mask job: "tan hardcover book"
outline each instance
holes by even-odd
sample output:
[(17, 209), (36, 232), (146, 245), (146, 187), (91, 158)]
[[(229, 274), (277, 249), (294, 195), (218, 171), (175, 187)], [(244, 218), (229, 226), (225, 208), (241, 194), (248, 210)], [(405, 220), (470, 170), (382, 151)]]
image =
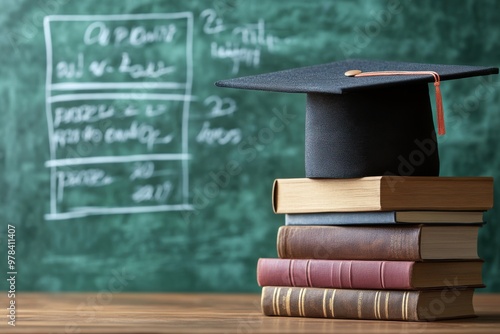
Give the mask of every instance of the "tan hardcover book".
[(352, 179), (310, 179), (306, 178), (284, 179), (278, 179), (274, 181), (272, 201), (275, 213), (304, 213), (337, 212), (381, 211), (427, 210), (432, 211), (482, 211), (490, 209), (493, 205), (493, 178), (489, 177), (412, 177), (390, 176), (377, 176)]
[(461, 289), (454, 287), (436, 290), (420, 291), (414, 291), (334, 289), (291, 287), (270, 287), (263, 287), (261, 303), (262, 311), (265, 315), (276, 316), (310, 317), (347, 319), (391, 320), (406, 321), (429, 321), (446, 319), (475, 317), (472, 300), (474, 289)]

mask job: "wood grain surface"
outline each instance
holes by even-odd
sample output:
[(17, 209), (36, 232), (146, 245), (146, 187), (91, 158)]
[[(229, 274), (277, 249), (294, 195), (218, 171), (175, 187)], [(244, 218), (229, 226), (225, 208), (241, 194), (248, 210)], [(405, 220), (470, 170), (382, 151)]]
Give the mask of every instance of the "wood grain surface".
[[(7, 326), (7, 317), (3, 316), (0, 326), (0, 333), (337, 333), (422, 333), (426, 332), (439, 333), (500, 333), (500, 294), (496, 295), (479, 294), (474, 297), (474, 304), (478, 317), (473, 319), (434, 322), (430, 323), (415, 323), (388, 321), (366, 321), (272, 317), (263, 316), (260, 311), (260, 295), (226, 294), (126, 294), (96, 293), (74, 294), (51, 294), (27, 293), (18, 295), (16, 300), (17, 308), (16, 327)], [(5, 305), (6, 298), (2, 297), (0, 301)]]

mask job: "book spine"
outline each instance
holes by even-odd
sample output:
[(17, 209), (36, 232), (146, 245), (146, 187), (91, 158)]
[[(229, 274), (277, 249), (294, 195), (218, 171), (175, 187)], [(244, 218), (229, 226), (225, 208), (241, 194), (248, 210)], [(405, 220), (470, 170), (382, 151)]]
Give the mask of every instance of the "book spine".
[(401, 261), (421, 261), (420, 252), (420, 225), (401, 226), (385, 226), (366, 227), (318, 226), (281, 226), (278, 232), (277, 243), (278, 256), (282, 258), (295, 259), (364, 260)]
[(494, 192), (493, 185), (493, 178), (486, 177), (466, 178), (440, 177), (401, 177), (385, 176), (381, 178), (380, 202), (382, 210), (407, 210), (414, 209), (418, 210), (469, 211), (482, 211), (491, 209), (493, 205)]
[(257, 271), (257, 279), (260, 286), (278, 286), (358, 289), (378, 289), (385, 290), (396, 289), (409, 290), (413, 289), (411, 282), (411, 276), (414, 262), (402, 261), (350, 261), (278, 259), (264, 258), (258, 260)]
[(263, 287), (261, 304), (263, 313), (270, 316), (311, 317), (325, 318), (387, 320), (418, 321), (417, 305), (419, 297), (419, 291), (387, 291), (336, 289), (302, 288), (296, 287)]
[(341, 212), (329, 213), (294, 214), (285, 214), (285, 224), (288, 225), (360, 225), (364, 224), (368, 225), (381, 224), (396, 224), (395, 211), (390, 211), (388, 212), (359, 212), (345, 213)]

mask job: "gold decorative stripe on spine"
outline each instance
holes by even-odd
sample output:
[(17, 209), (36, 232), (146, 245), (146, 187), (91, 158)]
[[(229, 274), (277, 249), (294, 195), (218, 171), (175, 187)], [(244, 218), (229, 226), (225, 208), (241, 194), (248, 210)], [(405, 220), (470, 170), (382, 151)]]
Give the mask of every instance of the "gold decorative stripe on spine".
[(303, 292), (304, 289), (302, 287), (299, 292), (298, 301), (298, 308), (299, 316), (302, 316), (301, 301), (302, 296)]
[(386, 292), (385, 303), (385, 307), (386, 319), (389, 320), (389, 310), (388, 305), (389, 307), (389, 302), (390, 292)]
[(363, 291), (359, 291), (358, 294), (357, 308), (358, 318), (361, 319), (362, 319), (362, 308), (363, 302), (362, 304), (363, 295)]
[(305, 287), (303, 290), (301, 305), (302, 316), (305, 316), (305, 297), (307, 290)]
[(404, 292), (403, 295), (401, 303), (401, 315), (403, 321), (404, 319), (404, 303), (406, 292)]
[(334, 289), (332, 293), (332, 297), (330, 299), (330, 306), (332, 317), (333, 318), (335, 318), (334, 306), (334, 302), (336, 291), (336, 289)]
[(408, 292), (404, 292), (403, 295), (402, 304), (401, 308), (402, 306), (402, 320), (406, 320), (405, 304), (406, 306), (407, 304), (407, 300)]
[(325, 289), (323, 295), (323, 300), (322, 304), (323, 308), (323, 314), (324, 318), (327, 318), (327, 304), (326, 300), (327, 302), (326, 296), (327, 298), (328, 291), (329, 290)]
[(291, 316), (291, 303), (290, 299), (291, 299), (292, 288), (288, 288), (287, 295), (286, 293), (285, 303), (286, 311), (288, 316)]
[(375, 293), (374, 304), (374, 315), (376, 319), (380, 319), (380, 297), (381, 293), (382, 292), (378, 291)]
[(277, 289), (277, 296), (276, 301), (277, 315), (279, 316), (281, 315), (280, 302), (279, 297), (280, 299), (281, 293), (281, 289), (282, 289), (281, 287)]
[(409, 305), (409, 301), (411, 294), (410, 292), (407, 292), (407, 296), (405, 306), (405, 312), (406, 320), (408, 320), (408, 316), (409, 310), (408, 311)]
[(382, 319), (382, 311), (381, 313), (382, 305), (382, 293), (384, 292), (380, 291), (378, 301), (378, 318), (381, 319)]
[(305, 295), (307, 290), (305, 287), (303, 290), (301, 301), (301, 308), (302, 316), (305, 316)]
[(267, 288), (265, 287), (263, 287), (261, 295), (261, 309), (262, 313), (266, 313), (264, 311), (264, 298), (267, 294)]
[(277, 314), (276, 305), (276, 297), (277, 289), (275, 286), (273, 293), (272, 301), (273, 309), (273, 314), (275, 315)]
[(408, 320), (408, 314), (409, 310), (408, 312), (409, 304), (410, 292), (407, 292), (407, 294), (405, 306), (405, 320)]
[(377, 304), (377, 317), (378, 319), (382, 319), (381, 314), (381, 303), (382, 291), (379, 291), (378, 299)]
[(409, 309), (408, 311), (409, 305), (409, 301), (411, 294), (410, 292), (407, 292), (407, 295), (405, 307), (406, 320), (408, 320), (409, 316), (408, 318)]

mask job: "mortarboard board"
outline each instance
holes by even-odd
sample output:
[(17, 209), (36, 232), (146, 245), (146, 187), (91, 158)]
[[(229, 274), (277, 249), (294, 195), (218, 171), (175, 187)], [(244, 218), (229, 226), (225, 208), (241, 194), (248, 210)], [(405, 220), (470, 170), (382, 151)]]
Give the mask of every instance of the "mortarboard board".
[[(223, 87), (307, 94), (305, 137), (305, 156), (306, 178), (350, 178), (379, 175), (432, 176), (439, 176), (439, 157), (428, 87), (428, 82), (435, 82), (437, 104), (441, 105), (439, 87), (439, 81), (499, 73), (498, 68), (488, 67), (445, 65), (359, 60), (348, 60), (239, 78), (217, 81), (215, 85)], [(439, 131), (444, 133), (444, 123), (442, 119), (442, 110), (438, 110)], [(353, 70), (360, 70), (353, 73), (345, 73)]]

